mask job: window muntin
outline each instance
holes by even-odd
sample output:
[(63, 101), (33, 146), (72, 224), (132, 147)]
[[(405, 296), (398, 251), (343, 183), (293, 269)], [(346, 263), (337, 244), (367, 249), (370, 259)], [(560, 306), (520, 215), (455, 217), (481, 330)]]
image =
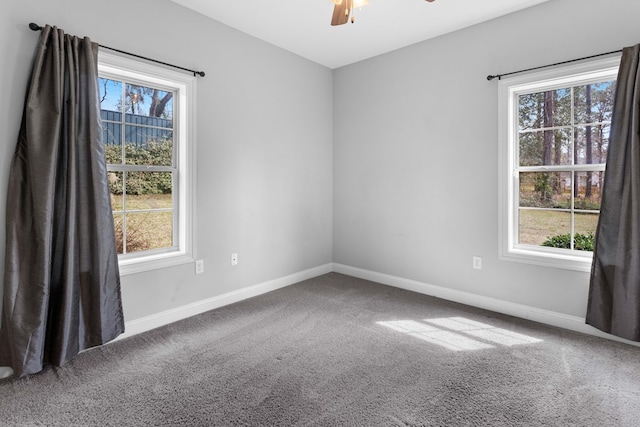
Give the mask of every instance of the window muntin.
[(585, 270), (590, 268), (591, 250), (601, 202), (600, 192), (603, 182), (617, 70), (619, 57), (607, 60), (500, 81), (501, 104), (500, 110), (507, 120), (502, 120), (501, 165), (501, 258)]
[(192, 261), (193, 194), (194, 176), (193, 153), (195, 146), (194, 118), (195, 100), (195, 77), (126, 58), (101, 52), (99, 56), (99, 83), (104, 144), (121, 273), (138, 272)]

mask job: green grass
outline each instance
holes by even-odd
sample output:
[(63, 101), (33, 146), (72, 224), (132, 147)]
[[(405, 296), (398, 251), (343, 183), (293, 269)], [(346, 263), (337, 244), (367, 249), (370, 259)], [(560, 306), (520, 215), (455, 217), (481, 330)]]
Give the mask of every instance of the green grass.
[[(137, 210), (156, 209), (172, 208), (172, 194), (150, 194), (148, 195), (127, 195), (127, 203), (126, 207), (127, 211)], [(115, 212), (123, 210), (123, 195), (115, 195), (111, 194), (111, 198), (112, 210)]]
[[(532, 210), (525, 209), (520, 210), (519, 225), (520, 234), (518, 243), (536, 245), (541, 245), (546, 240), (552, 237), (570, 233), (570, 213), (550, 210)], [(575, 233), (587, 234), (588, 233), (595, 233), (598, 219), (598, 214), (585, 213), (575, 214)]]
[[(127, 252), (135, 252), (172, 246), (173, 224), (172, 212), (136, 212), (127, 214)], [(540, 245), (549, 238), (570, 233), (570, 213), (551, 210), (534, 210), (524, 209), (520, 210), (519, 227), (520, 231), (519, 243), (535, 245)], [(127, 211), (154, 209), (172, 209), (172, 195), (127, 195)], [(595, 233), (598, 218), (598, 214), (583, 213), (575, 215), (575, 232), (583, 234)], [(116, 234), (119, 253), (122, 253), (122, 214), (114, 214)], [(113, 211), (122, 211), (123, 205), (122, 196), (111, 195)]]

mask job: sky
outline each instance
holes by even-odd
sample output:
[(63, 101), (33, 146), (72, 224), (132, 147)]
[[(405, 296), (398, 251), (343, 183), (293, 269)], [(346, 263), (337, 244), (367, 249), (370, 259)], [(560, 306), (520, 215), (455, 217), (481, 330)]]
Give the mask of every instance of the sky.
[[(123, 95), (122, 90), (123, 86), (123, 82), (103, 78), (99, 78), (98, 83), (102, 110), (116, 111), (116, 112), (120, 111), (119, 106)], [(148, 115), (151, 100), (151, 96), (143, 93), (142, 95), (141, 101), (137, 103), (135, 114)], [(165, 107), (165, 112), (170, 118), (172, 115), (173, 100), (170, 100)], [(129, 92), (135, 92), (137, 88), (152, 89), (152, 88), (136, 86), (129, 84), (125, 84), (126, 90)], [(160, 91), (158, 96), (163, 97), (168, 93), (165, 91)], [(129, 108), (127, 112), (132, 112)]]

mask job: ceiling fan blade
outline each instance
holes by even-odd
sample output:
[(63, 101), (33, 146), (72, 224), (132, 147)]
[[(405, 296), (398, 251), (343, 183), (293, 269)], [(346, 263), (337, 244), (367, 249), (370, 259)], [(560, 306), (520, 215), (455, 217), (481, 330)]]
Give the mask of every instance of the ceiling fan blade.
[(341, 25), (347, 23), (349, 16), (351, 12), (352, 4), (352, 0), (342, 0), (339, 4), (335, 4), (334, 7), (332, 19), (331, 24), (333, 26)]

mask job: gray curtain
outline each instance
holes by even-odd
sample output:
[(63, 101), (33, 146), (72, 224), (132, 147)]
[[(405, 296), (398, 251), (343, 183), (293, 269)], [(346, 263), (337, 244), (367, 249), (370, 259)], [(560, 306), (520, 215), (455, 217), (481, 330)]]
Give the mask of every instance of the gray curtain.
[(120, 295), (120, 282), (103, 145), (97, 82), (97, 45), (89, 40), (67, 35), (61, 30), (47, 26), (41, 32), (27, 92), (18, 140), (11, 166), (7, 198), (6, 251), (2, 318), (0, 330), (0, 366), (10, 366), (18, 377), (38, 372), (46, 365), (60, 366), (83, 350), (110, 341), (125, 330)]
[(605, 177), (602, 196), (602, 203), (595, 244), (586, 322), (602, 331), (631, 340), (640, 341), (640, 45), (624, 48), (618, 75)]

